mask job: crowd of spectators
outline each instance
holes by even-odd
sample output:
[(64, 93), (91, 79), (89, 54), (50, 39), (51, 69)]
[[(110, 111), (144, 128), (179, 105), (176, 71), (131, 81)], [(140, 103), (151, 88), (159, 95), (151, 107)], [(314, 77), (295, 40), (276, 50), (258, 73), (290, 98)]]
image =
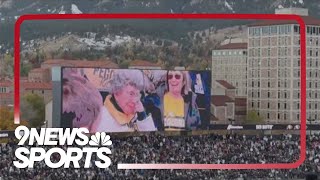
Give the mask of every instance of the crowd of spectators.
[[(300, 156), (300, 136), (288, 134), (282, 135), (249, 136), (233, 134), (231, 135), (216, 135), (212, 134), (192, 136), (168, 136), (150, 133), (142, 136), (128, 137), (111, 137), (113, 143), (110, 147), (112, 154), (109, 156), (113, 164), (107, 169), (100, 169), (95, 166), (88, 168), (63, 168), (53, 169), (46, 166), (43, 161), (35, 164), (34, 168), (18, 169), (13, 165), (13, 161), (17, 160), (14, 153), (17, 146), (14, 142), (4, 143), (0, 146), (0, 180), (9, 179), (49, 179), (53, 180), (64, 179), (98, 179), (102, 180), (113, 179), (149, 179), (153, 180), (170, 179), (304, 179), (307, 174), (320, 174), (320, 135), (318, 134), (307, 136), (307, 150), (306, 159), (304, 163), (296, 169), (246, 170), (123, 170), (117, 169), (117, 163), (188, 163), (219, 164), (282, 163), (289, 163), (297, 161)], [(58, 161), (60, 157), (53, 154), (52, 159)], [(79, 165), (84, 164), (84, 157)], [(95, 161), (95, 155), (90, 161)], [(50, 149), (47, 145), (44, 149)]]

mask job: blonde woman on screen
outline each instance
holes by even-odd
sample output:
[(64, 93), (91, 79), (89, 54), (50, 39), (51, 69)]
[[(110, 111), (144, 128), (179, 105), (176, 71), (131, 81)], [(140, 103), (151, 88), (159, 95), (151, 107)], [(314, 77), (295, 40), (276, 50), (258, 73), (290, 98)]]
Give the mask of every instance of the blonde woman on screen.
[(167, 91), (163, 98), (163, 118), (164, 122), (165, 130), (183, 130), (190, 129), (190, 126), (195, 119), (200, 120), (199, 113), (193, 113), (198, 111), (197, 107), (192, 106), (195, 102), (196, 96), (191, 90), (190, 79), (189, 75), (187, 71), (168, 71), (167, 76)]

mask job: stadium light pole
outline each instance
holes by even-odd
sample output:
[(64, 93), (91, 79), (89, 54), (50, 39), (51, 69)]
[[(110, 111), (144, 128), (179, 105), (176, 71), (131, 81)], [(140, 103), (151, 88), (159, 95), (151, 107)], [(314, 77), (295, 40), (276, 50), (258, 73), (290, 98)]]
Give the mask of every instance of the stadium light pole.
[[(232, 126), (234, 121), (235, 123), (235, 119), (229, 118), (228, 119), (230, 122)], [(233, 134), (233, 130), (231, 130), (231, 134)]]

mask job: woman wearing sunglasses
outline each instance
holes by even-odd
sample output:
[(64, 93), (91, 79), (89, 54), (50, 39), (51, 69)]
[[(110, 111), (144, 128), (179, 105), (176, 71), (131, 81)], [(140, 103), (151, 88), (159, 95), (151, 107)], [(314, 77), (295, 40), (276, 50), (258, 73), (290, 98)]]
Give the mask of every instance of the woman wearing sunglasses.
[(165, 130), (175, 130), (194, 129), (200, 125), (200, 116), (199, 111), (196, 104), (196, 94), (191, 91), (190, 77), (187, 71), (168, 71), (167, 76), (167, 91), (164, 96), (163, 101), (163, 110), (164, 122)]

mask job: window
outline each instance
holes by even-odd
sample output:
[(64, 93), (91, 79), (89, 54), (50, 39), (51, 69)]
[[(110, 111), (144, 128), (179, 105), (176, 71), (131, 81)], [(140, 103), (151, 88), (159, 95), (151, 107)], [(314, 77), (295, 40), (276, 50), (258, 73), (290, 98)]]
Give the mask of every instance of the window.
[(284, 109), (287, 109), (287, 105), (288, 104), (284, 103)]
[(269, 119), (270, 118), (270, 114), (268, 112), (267, 114), (267, 118)]
[(270, 89), (270, 82), (268, 82), (268, 86)]
[(254, 102), (252, 102), (252, 109), (254, 106)]
[(285, 91), (284, 94), (285, 98), (287, 98), (287, 93)]
[(278, 103), (278, 109), (280, 109), (280, 103)]
[(284, 114), (284, 120), (286, 120), (286, 114)]
[(298, 103), (297, 105), (297, 109), (300, 109), (300, 104)]
[(294, 32), (296, 33), (300, 33), (300, 29), (299, 26), (295, 25), (294, 26)]
[(269, 101), (267, 107), (270, 108), (270, 104)]
[(270, 98), (270, 92), (268, 92), (268, 98)]
[(278, 119), (280, 119), (280, 114), (278, 112)]

